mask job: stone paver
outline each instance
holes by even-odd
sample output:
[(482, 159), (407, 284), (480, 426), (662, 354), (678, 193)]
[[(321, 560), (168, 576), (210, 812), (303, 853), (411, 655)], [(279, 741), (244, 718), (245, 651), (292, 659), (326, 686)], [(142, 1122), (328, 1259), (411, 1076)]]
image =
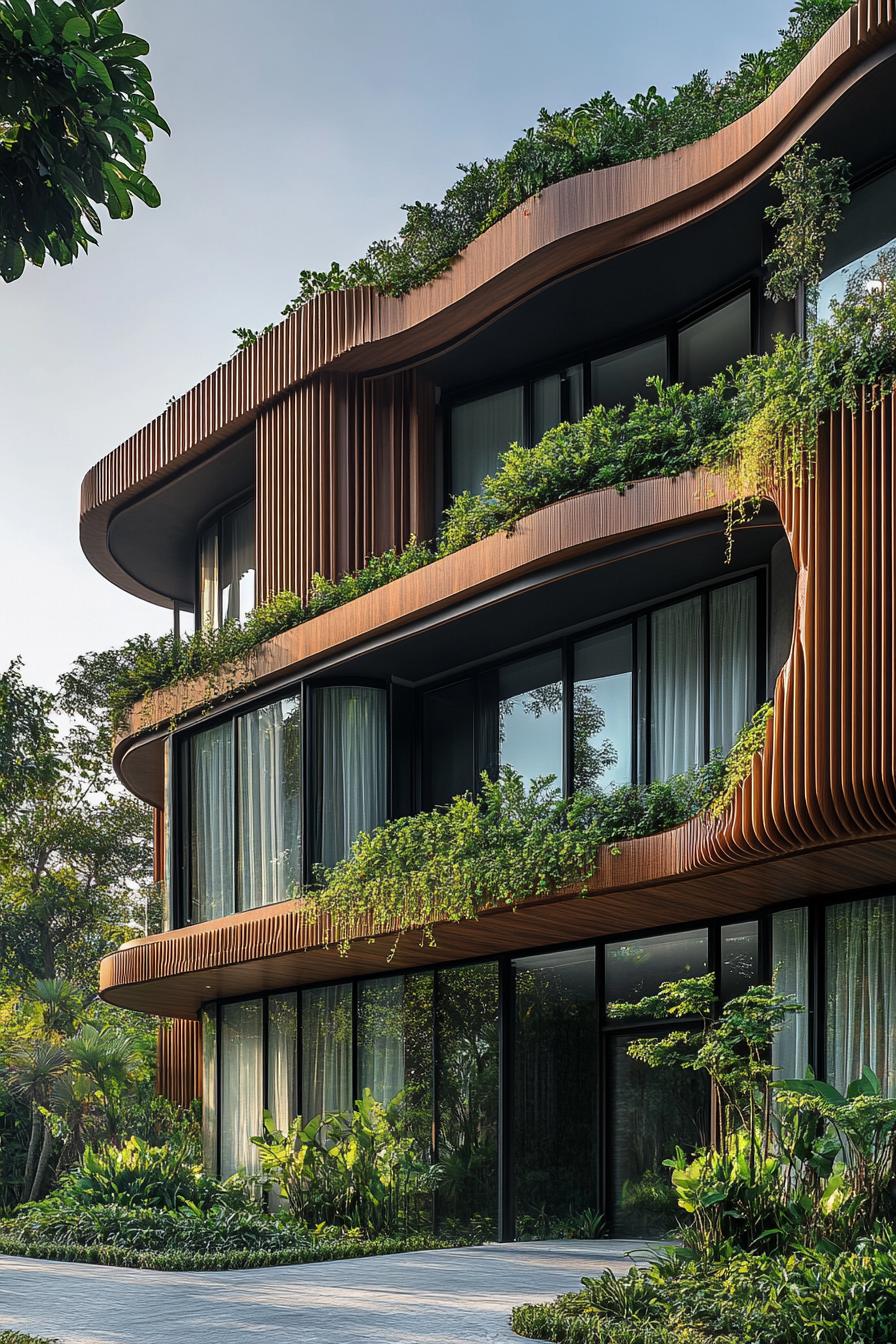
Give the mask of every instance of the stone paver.
[(605, 1266), (623, 1274), (631, 1265), (630, 1250), (644, 1250), (644, 1243), (617, 1241), (527, 1243), (408, 1254), (322, 1264), (215, 1273), (166, 1273), (0, 1257), (0, 1329), (13, 1329), (61, 1339), (66, 1344), (185, 1344), (203, 1340), (213, 1344), (259, 1344), (281, 1339), (292, 1344), (463, 1344), (518, 1341), (506, 1324), (511, 1306), (528, 1300), (545, 1300), (578, 1287), (581, 1276), (598, 1274)]

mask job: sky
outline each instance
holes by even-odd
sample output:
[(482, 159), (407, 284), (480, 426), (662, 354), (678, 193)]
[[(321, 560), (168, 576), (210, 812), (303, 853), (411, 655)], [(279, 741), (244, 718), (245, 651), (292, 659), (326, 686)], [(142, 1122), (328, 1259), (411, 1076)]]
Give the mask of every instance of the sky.
[(234, 351), (234, 326), (262, 326), (295, 294), (299, 270), (347, 262), (399, 228), (403, 201), (439, 199), (462, 163), (502, 153), (543, 107), (573, 106), (609, 88), (623, 100), (653, 84), (665, 93), (703, 67), (720, 76), (745, 51), (772, 45), (786, 18), (787, 0), (626, 0), (450, 0), (126, 0), (120, 11), (127, 30), (147, 38), (158, 106), (174, 132), (150, 145), (147, 171), (162, 192), (162, 206), (154, 211), (137, 204), (132, 220), (106, 224), (99, 246), (67, 268), (27, 269), (20, 281), (0, 287), (0, 567), (0, 667), (21, 655), (28, 678), (49, 688), (79, 653), (111, 647), (144, 630), (157, 634), (170, 628), (171, 613), (120, 591), (91, 568), (78, 544), (78, 489), (86, 469)]

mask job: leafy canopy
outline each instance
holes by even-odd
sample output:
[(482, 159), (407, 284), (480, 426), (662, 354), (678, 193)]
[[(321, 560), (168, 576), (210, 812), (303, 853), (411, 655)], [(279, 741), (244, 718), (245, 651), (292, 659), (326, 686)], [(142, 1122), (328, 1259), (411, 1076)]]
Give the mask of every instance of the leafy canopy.
[(150, 51), (147, 41), (125, 31), (118, 10), (124, 0), (0, 0), (0, 275), (8, 283), (21, 277), (27, 260), (40, 267), (47, 256), (60, 265), (68, 264), (97, 239), (102, 227), (97, 207), (103, 207), (112, 219), (130, 218), (135, 198), (153, 208), (161, 202), (158, 190), (145, 174), (146, 146), (157, 129), (170, 129), (157, 110), (149, 70), (142, 58)]

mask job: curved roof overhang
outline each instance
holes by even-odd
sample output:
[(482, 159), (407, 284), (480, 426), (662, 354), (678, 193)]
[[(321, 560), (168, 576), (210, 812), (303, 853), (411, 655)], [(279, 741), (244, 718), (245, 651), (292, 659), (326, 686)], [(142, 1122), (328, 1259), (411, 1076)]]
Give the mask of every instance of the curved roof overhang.
[(677, 230), (741, 197), (851, 89), (894, 52), (896, 21), (892, 6), (861, 0), (834, 25), (771, 96), (747, 115), (709, 138), (655, 159), (624, 164), (559, 182), (523, 204), (473, 242), (442, 277), (402, 298), (388, 298), (364, 288), (319, 296), (175, 401), (165, 412), (100, 461), (84, 478), (81, 495), (81, 542), (86, 555), (100, 572), (124, 589), (154, 601), (167, 599), (116, 557), (108, 536), (117, 514), (249, 428), (260, 411), (303, 380), (324, 369), (368, 373), (415, 361), (460, 339), (542, 287), (581, 268)]

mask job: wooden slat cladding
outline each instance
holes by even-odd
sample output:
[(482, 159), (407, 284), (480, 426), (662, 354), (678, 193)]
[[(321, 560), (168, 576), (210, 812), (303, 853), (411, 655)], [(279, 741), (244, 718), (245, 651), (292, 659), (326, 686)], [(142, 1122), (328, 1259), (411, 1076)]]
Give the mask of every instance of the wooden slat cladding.
[(157, 1040), (156, 1091), (174, 1103), (185, 1108), (202, 1095), (202, 1046), (200, 1025), (198, 1021), (187, 1018), (175, 1018), (168, 1022), (159, 1023)]
[(369, 555), (404, 545), (412, 534), (428, 536), (432, 526), (430, 466), (433, 454), (433, 389), (415, 373), (406, 372), (375, 379), (359, 379), (353, 376), (317, 376), (300, 385), (259, 417), (256, 436), (256, 536), (258, 601), (264, 601), (279, 591), (290, 590), (305, 596), (315, 571), (332, 578), (362, 567)]
[[(573, 270), (687, 224), (748, 190), (872, 65), (890, 52), (896, 33), (893, 0), (861, 0), (830, 29), (778, 89), (757, 108), (710, 138), (653, 160), (623, 164), (558, 183), (526, 202), (475, 240), (442, 277), (402, 298), (383, 297), (366, 288), (319, 296), (219, 368), (91, 469), (81, 487), (81, 542), (92, 564), (123, 588), (146, 595), (138, 580), (124, 573), (108, 550), (107, 531), (112, 513), (151, 485), (158, 485), (266, 414), (281, 397), (328, 370), (371, 372), (413, 360), (464, 335), (538, 287)], [(316, 415), (326, 428), (334, 404), (323, 391), (300, 404), (310, 425)], [(284, 546), (312, 555), (312, 547), (291, 539), (288, 528), (282, 532)], [(327, 541), (324, 520), (319, 525), (322, 543)]]
[[(896, 397), (864, 393), (857, 413), (845, 407), (821, 424), (815, 468), (798, 483), (770, 489), (769, 498), (779, 509), (798, 576), (792, 649), (776, 683), (765, 747), (722, 819), (699, 818), (663, 834), (621, 844), (618, 854), (605, 853), (588, 886), (594, 899), (582, 902), (573, 891), (510, 911), (491, 912), (468, 924), (440, 926), (435, 949), (405, 937), (395, 966), (422, 964), (511, 947), (523, 947), (725, 913), (743, 912), (792, 897), (873, 885), (896, 877), (896, 536)], [(116, 1003), (194, 1014), (203, 994), (199, 981), (222, 994), (352, 974), (384, 962), (393, 931), (359, 917), (350, 956), (340, 959), (328, 920), (310, 925), (295, 902), (140, 941), (103, 960), (101, 992)], [(630, 524), (645, 496), (655, 505), (663, 498), (644, 481), (615, 506)], [(693, 480), (663, 483), (665, 490), (678, 491), (682, 517), (696, 509)], [(464, 554), (468, 564), (481, 563), (489, 544), (514, 545), (514, 538), (491, 538)], [(457, 555), (403, 581), (433, 581)], [(553, 507), (558, 525), (564, 507), (582, 509), (581, 499)], [(458, 593), (475, 590), (472, 570)], [(593, 510), (597, 501), (614, 493), (583, 497)]]

